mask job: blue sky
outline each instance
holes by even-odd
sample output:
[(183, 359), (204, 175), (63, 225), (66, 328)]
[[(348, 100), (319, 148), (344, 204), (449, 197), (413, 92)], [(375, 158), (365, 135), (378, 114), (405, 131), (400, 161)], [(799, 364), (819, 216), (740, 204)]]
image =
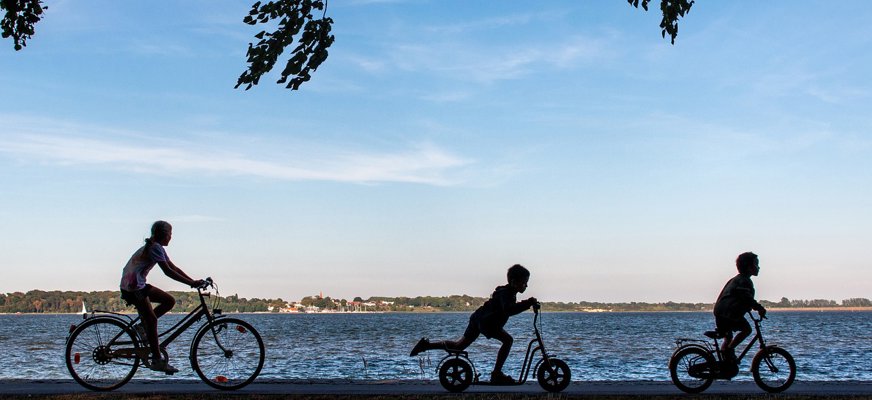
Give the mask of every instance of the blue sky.
[[(320, 292), (333, 297), (467, 294), (486, 297), (514, 262), (532, 269), (529, 294), (547, 301), (712, 301), (734, 270), (737, 254), (750, 250), (761, 255), (758, 299), (872, 297), (869, 244), (872, 240), (872, 117), (870, 113), (872, 12), (862, 1), (792, 3), (698, 2), (681, 25), (675, 46), (660, 37), (658, 8), (646, 13), (618, 0), (592, 2), (330, 1), (336, 39), (328, 59), (299, 92), (284, 90), (273, 73), (250, 91), (232, 89), (245, 64), (245, 51), (258, 29), (241, 23), (250, 6), (246, 2), (209, 0), (177, 2), (53, 1), (25, 49), (16, 53), (8, 39), (0, 43), (0, 210), (3, 276), (0, 293), (33, 289), (114, 290), (122, 267), (156, 219), (166, 219), (176, 227), (168, 253), (191, 276), (213, 276), (226, 294), (294, 299)], [(148, 278), (163, 289), (184, 290), (155, 270)]]

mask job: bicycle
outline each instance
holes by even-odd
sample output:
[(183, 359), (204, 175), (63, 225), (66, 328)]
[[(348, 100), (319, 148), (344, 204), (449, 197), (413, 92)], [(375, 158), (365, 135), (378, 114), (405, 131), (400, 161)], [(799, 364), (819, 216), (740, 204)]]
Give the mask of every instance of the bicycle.
[[(534, 314), (533, 326), (534, 330), (534, 337), (528, 345), (518, 381), (505, 386), (525, 384), (529, 373), (533, 371), (541, 387), (549, 392), (556, 393), (562, 391), (569, 385), (571, 378), (571, 371), (566, 362), (551, 356), (546, 351), (539, 327), (541, 323), (539, 316), (539, 310), (541, 306), (537, 303), (533, 306)], [(464, 391), (471, 385), (499, 385), (488, 382), (479, 381), (480, 374), (476, 372), (475, 368), (466, 351), (446, 349), (447, 355), (440, 362), (437, 368), (440, 384), (447, 390), (455, 393)], [(541, 358), (533, 368), (531, 368), (534, 356), (537, 351), (541, 353)]]
[[(200, 304), (176, 324), (159, 335), (164, 338), (159, 344), (164, 357), (169, 358), (165, 348), (193, 325), (206, 318), (194, 335), (189, 352), (190, 365), (202, 381), (215, 388), (225, 390), (236, 390), (249, 384), (257, 377), (263, 367), (265, 356), (264, 343), (256, 329), (248, 323), (240, 319), (223, 315), (220, 308), (220, 297), (216, 286), (211, 278), (207, 278), (203, 286), (197, 287)], [(148, 363), (150, 348), (145, 338), (139, 336), (135, 327), (140, 318), (124, 314), (96, 310), (83, 315), (84, 323), (71, 325), (66, 341), (65, 352), (66, 365), (74, 380), (86, 388), (97, 391), (109, 391), (119, 388), (131, 380), (141, 363)], [(210, 287), (215, 290), (215, 296), (210, 308), (205, 298), (212, 296), (207, 291)]]
[(681, 390), (688, 393), (699, 393), (707, 389), (715, 379), (731, 379), (738, 374), (739, 364), (755, 343), (759, 341), (759, 349), (752, 359), (750, 367), (755, 383), (766, 392), (779, 393), (790, 387), (796, 377), (796, 364), (790, 353), (781, 347), (766, 344), (762, 335), (761, 322), (765, 317), (756, 318), (750, 311), (749, 315), (754, 323), (755, 335), (742, 352), (735, 359), (734, 363), (727, 361), (718, 344), (718, 339), (724, 339), (725, 335), (717, 331), (708, 331), (703, 334), (714, 341), (712, 342), (698, 339), (680, 338), (676, 339), (677, 348), (670, 359), (669, 368), (672, 381)]

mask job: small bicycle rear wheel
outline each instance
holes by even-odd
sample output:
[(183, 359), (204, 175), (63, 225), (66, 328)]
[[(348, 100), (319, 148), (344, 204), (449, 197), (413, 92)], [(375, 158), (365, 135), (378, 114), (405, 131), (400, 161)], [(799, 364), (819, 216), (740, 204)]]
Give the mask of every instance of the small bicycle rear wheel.
[(460, 358), (452, 358), (445, 361), (439, 368), (439, 380), (441, 385), (450, 392), (457, 393), (464, 391), (471, 385), (473, 372), (471, 365), (466, 361)]
[(536, 373), (537, 380), (542, 388), (549, 392), (555, 393), (560, 392), (569, 386), (571, 379), (571, 371), (568, 365), (562, 360), (554, 358), (550, 358), (542, 361)]
[(771, 346), (763, 349), (756, 354), (752, 361), (751, 370), (756, 384), (765, 391), (771, 393), (779, 393), (785, 390), (792, 385), (796, 375), (796, 365), (792, 356), (785, 350), (778, 347)]
[(97, 391), (108, 391), (116, 389), (127, 383), (134, 375), (140, 363), (140, 359), (136, 356), (140, 350), (140, 346), (136, 338), (136, 334), (121, 321), (110, 318), (94, 318), (83, 323), (74, 330), (67, 341), (65, 351), (66, 366), (74, 380), (86, 388)]
[(676, 387), (687, 393), (700, 393), (707, 389), (713, 382), (715, 375), (713, 370), (715, 365), (714, 357), (708, 352), (701, 348), (695, 347), (688, 347), (679, 350), (672, 356), (669, 363), (669, 367), (671, 378)]
[(221, 318), (213, 321), (197, 333), (192, 345), (191, 364), (193, 369), (203, 381), (213, 387), (224, 390), (236, 390), (249, 384), (257, 377), (263, 367), (265, 356), (265, 350), (262, 338), (256, 330), (248, 323), (242, 320), (234, 318)]

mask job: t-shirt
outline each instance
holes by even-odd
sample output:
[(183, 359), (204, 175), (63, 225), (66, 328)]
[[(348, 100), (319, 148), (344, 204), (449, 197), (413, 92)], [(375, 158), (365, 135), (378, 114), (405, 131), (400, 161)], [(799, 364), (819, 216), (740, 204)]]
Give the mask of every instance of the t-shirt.
[(144, 288), (146, 284), (146, 277), (152, 268), (159, 262), (167, 262), (169, 259), (163, 247), (159, 244), (155, 242), (151, 244), (148, 254), (143, 254), (146, 246), (139, 248), (131, 257), (123, 269), (120, 287), (122, 290), (133, 291)]
[(726, 318), (733, 319), (743, 318), (745, 313), (749, 312), (754, 306), (758, 304), (754, 298), (755, 294), (753, 283), (749, 277), (740, 274), (729, 280), (719, 295), (714, 307), (714, 315)]
[(496, 287), (489, 299), (480, 307), (475, 311), (474, 316), (482, 326), (497, 329), (502, 328), (507, 322), (509, 317), (520, 313), (530, 307), (526, 302), (517, 303), (517, 292), (508, 285)]

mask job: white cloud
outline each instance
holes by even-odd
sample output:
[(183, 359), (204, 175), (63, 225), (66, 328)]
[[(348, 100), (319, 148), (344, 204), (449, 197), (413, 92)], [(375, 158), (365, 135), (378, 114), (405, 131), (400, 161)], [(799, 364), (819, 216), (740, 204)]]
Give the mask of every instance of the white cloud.
[(139, 134), (122, 133), (106, 129), (97, 134), (83, 132), (84, 127), (69, 124), (34, 121), (41, 129), (28, 123), (18, 130), (6, 123), (7, 134), (0, 136), (0, 153), (28, 161), (35, 160), (68, 166), (110, 167), (135, 173), (207, 176), (244, 176), (291, 181), (311, 180), (356, 183), (400, 182), (433, 185), (451, 185), (461, 183), (450, 176), (472, 162), (432, 144), (414, 144), (398, 151), (337, 149), (336, 146), (308, 145), (303, 148), (290, 148), (264, 140), (260, 148), (249, 148), (246, 154), (213, 145), (208, 136), (199, 136), (197, 141), (170, 140)]

